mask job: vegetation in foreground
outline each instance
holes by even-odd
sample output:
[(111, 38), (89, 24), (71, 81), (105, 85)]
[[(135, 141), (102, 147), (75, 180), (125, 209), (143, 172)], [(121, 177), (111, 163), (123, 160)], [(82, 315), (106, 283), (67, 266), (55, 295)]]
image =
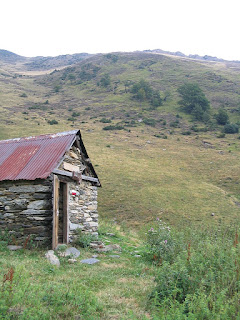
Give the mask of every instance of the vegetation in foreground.
[(154, 313), (158, 319), (196, 319), (200, 320), (209, 319), (239, 319), (240, 315), (239, 301), (240, 297), (240, 283), (239, 279), (240, 267), (240, 260), (238, 240), (238, 228), (227, 229), (220, 226), (213, 228), (209, 227), (194, 231), (186, 230), (183, 232), (175, 232), (159, 220), (158, 223), (148, 231), (148, 249), (145, 253), (158, 267), (155, 271), (155, 280), (156, 286), (153, 290), (150, 296), (150, 304)]
[[(84, 319), (88, 320), (107, 319), (140, 319), (144, 320), (173, 319), (186, 320), (184, 319), (212, 320), (239, 319), (240, 281), (239, 277), (240, 267), (238, 235), (239, 229), (235, 227), (224, 227), (220, 225), (216, 227), (188, 228), (180, 232), (172, 229), (158, 219), (155, 223), (150, 224), (137, 234), (123, 228), (117, 229), (107, 224), (100, 229), (100, 237), (107, 243), (118, 243), (122, 248), (122, 252), (117, 254), (109, 253), (99, 254), (98, 258), (100, 262), (95, 265), (69, 264), (66, 258), (60, 258), (61, 264), (60, 268), (51, 265), (44, 259), (44, 251), (37, 249), (23, 249), (17, 252), (9, 252), (6, 246), (6, 239), (3, 234), (0, 245), (1, 255), (0, 261), (1, 267), (0, 276), (1, 280), (0, 311), (3, 319)], [(81, 249), (81, 259), (89, 257), (93, 254), (89, 248)], [(108, 231), (114, 231), (114, 235), (109, 236)]]

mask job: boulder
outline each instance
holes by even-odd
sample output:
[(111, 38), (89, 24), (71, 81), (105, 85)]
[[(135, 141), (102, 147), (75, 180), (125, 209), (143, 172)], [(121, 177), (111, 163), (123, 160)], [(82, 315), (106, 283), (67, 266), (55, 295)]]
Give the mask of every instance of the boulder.
[(55, 255), (53, 250), (49, 250), (45, 255), (45, 256), (51, 264), (56, 266), (58, 267), (60, 266), (60, 262), (57, 256)]
[(74, 258), (76, 258), (80, 256), (80, 251), (77, 249), (73, 247), (69, 247), (71, 248), (67, 248), (65, 252), (64, 251), (64, 255), (65, 257), (70, 256)]

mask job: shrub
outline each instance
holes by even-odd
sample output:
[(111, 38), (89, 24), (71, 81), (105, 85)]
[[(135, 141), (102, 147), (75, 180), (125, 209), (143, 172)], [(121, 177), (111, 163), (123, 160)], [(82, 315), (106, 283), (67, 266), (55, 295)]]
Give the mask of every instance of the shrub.
[(109, 53), (103, 56), (110, 60), (114, 63), (116, 63), (118, 60), (118, 56), (114, 54)]
[(28, 109), (31, 110), (37, 109), (42, 110), (47, 110), (47, 106), (44, 104), (45, 105), (40, 104), (36, 104), (34, 105), (29, 107)]
[(191, 135), (191, 131), (187, 130), (189, 131), (184, 131), (183, 130), (182, 135)]
[(152, 88), (148, 82), (142, 79), (138, 82), (132, 85), (130, 91), (132, 94), (134, 99), (141, 101), (147, 100), (148, 101), (151, 103), (152, 107), (157, 108), (157, 107), (162, 105), (162, 100), (158, 91)]
[(152, 118), (144, 118), (143, 121), (143, 123), (150, 126), (155, 127), (156, 123), (156, 120)]
[(125, 128), (123, 126), (119, 125), (110, 125), (102, 128), (104, 129), (102, 130), (122, 130)]
[[(168, 138), (167, 135), (163, 134), (154, 134), (154, 136), (158, 138), (167, 139)], [(171, 135), (171, 132), (170, 133)]]
[(177, 118), (177, 120), (170, 122), (169, 126), (170, 124), (170, 127), (175, 127), (175, 128), (179, 127), (179, 121)]
[(99, 84), (101, 85), (99, 86), (106, 87), (104, 88), (108, 87), (111, 83), (110, 75), (106, 73), (105, 73), (100, 80)]
[(222, 109), (221, 108), (215, 116), (216, 119), (218, 124), (222, 125), (226, 125), (228, 123), (229, 117), (226, 110)]
[(54, 88), (54, 92), (58, 93), (60, 91), (61, 87), (60, 85), (55, 85)]
[(217, 134), (217, 138), (224, 138), (225, 137), (225, 133), (220, 133), (218, 136)]
[(80, 116), (80, 113), (78, 112), (73, 112), (72, 115), (72, 117), (76, 117)]
[(97, 239), (95, 235), (94, 237), (91, 233), (86, 233), (79, 229), (77, 229), (76, 233), (77, 237), (76, 238), (75, 243), (81, 247), (85, 248), (89, 246), (91, 242)]
[(237, 133), (239, 132), (239, 128), (237, 124), (233, 124), (229, 123), (231, 124), (226, 124), (224, 127), (224, 133), (233, 134)]
[(111, 123), (111, 119), (103, 118), (99, 120), (100, 122), (105, 123)]
[(58, 124), (58, 121), (54, 119), (52, 120), (48, 120), (48, 122), (50, 125), (54, 125)]
[(175, 235), (167, 225), (160, 220), (158, 218), (155, 226), (150, 228), (147, 233), (147, 243), (146, 250), (144, 255), (148, 260), (153, 261), (158, 264), (162, 264), (164, 260), (172, 263), (176, 254), (177, 254), (182, 245), (180, 239), (176, 240)]
[(23, 98), (27, 97), (27, 94), (25, 93), (23, 93), (19, 96), (21, 97), (25, 97)]

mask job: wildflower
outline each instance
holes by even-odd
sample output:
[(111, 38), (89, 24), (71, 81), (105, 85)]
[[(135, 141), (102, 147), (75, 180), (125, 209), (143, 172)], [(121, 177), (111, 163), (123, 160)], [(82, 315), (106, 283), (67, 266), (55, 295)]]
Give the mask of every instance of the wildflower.
[(156, 220), (159, 221), (160, 220), (157, 216)]
[(166, 240), (164, 240), (164, 242), (166, 245), (168, 241)]

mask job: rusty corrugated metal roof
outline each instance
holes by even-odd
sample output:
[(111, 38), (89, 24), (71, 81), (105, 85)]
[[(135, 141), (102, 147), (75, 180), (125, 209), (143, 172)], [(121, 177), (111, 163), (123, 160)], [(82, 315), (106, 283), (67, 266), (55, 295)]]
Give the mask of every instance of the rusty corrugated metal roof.
[(42, 135), (34, 137), (20, 138), (0, 141), (0, 181), (7, 180), (34, 180), (38, 178), (44, 179), (49, 176), (53, 169), (57, 167), (64, 154), (72, 145), (78, 133), (80, 134), (79, 130), (72, 131), (54, 134)]

